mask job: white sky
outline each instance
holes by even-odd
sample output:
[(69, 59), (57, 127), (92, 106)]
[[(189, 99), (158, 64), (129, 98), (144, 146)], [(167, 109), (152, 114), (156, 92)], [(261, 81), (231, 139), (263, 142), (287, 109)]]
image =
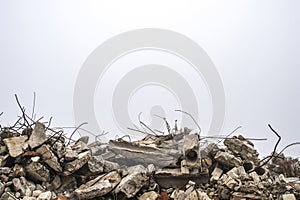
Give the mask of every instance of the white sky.
[[(300, 61), (300, 2), (295, 0), (279, 1), (240, 0), (218, 1), (211, 0), (203, 1), (189, 1), (159, 0), (145, 1), (140, 0), (130, 1), (30, 1), (0, 0), (0, 88), (1, 93), (0, 110), (5, 113), (0, 118), (0, 124), (13, 124), (19, 111), (13, 95), (17, 94), (30, 113), (34, 90), (37, 94), (36, 112), (38, 116), (53, 117), (53, 125), (60, 126), (74, 126), (73, 111), (73, 93), (77, 75), (82, 65), (92, 51), (103, 42), (112, 37), (123, 32), (141, 28), (159, 28), (172, 30), (185, 35), (199, 44), (208, 54), (217, 68), (223, 81), (226, 98), (226, 118), (222, 134), (226, 134), (238, 126), (243, 126), (240, 132), (249, 137), (269, 138), (268, 141), (255, 143), (262, 155), (268, 154), (272, 149), (276, 139), (273, 134), (267, 127), (268, 122), (281, 134), (282, 138), (279, 149), (292, 142), (300, 141), (300, 135), (298, 126), (300, 109), (300, 71), (299, 67)], [(140, 111), (147, 114), (147, 99), (152, 106), (151, 100), (138, 93), (133, 99), (135, 104), (130, 104), (129, 109), (133, 116)], [(286, 150), (286, 154), (299, 156), (299, 145)], [(209, 119), (205, 119), (202, 123), (204, 130), (208, 127)], [(172, 120), (178, 116), (173, 113), (167, 113), (168, 117)], [(98, 91), (98, 95), (109, 91)], [(115, 130), (112, 124), (108, 129)], [(165, 99), (172, 101), (171, 97)], [(100, 108), (101, 104), (94, 107)], [(206, 116), (210, 116), (209, 110)]]

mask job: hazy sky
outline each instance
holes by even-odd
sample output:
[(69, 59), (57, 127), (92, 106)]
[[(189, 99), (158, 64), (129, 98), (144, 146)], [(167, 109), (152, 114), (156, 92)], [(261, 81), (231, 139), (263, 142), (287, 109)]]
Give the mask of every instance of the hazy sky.
[[(269, 138), (264, 142), (254, 142), (261, 154), (265, 155), (272, 151), (276, 138), (266, 125), (270, 123), (283, 137), (278, 149), (291, 142), (300, 141), (300, 135), (298, 127), (300, 108), (300, 68), (300, 24), (299, 1), (250, 0), (220, 1), (176, 1), (172, 0), (130, 1), (29, 1), (1, 0), (0, 5), (0, 81), (1, 97), (0, 110), (5, 113), (0, 118), (0, 124), (13, 124), (20, 112), (14, 99), (14, 94), (18, 94), (21, 101), (31, 114), (33, 91), (37, 93), (36, 115), (48, 118), (53, 116), (53, 126), (74, 126), (73, 105), (73, 95), (76, 79), (81, 67), (91, 53), (105, 41), (118, 34), (136, 29), (147, 28), (167, 29), (183, 34), (197, 43), (204, 49), (215, 65), (222, 79), (226, 98), (226, 115), (223, 129), (220, 134), (226, 134), (238, 126), (244, 127), (239, 131), (248, 137)], [(137, 114), (142, 111), (145, 122), (149, 119), (149, 111), (153, 105), (162, 104), (170, 121), (181, 117), (171, 110), (181, 107), (175, 96), (162, 88), (153, 86), (134, 91), (128, 106), (130, 117), (136, 119)], [(104, 103), (111, 102), (111, 86), (121, 78), (109, 71), (99, 83), (95, 95), (95, 110), (97, 119), (104, 129), (114, 133), (110, 136), (122, 135), (114, 124), (110, 111), (112, 107), (103, 107)], [(167, 63), (180, 73), (190, 72), (178, 60), (156, 52), (142, 52), (138, 54), (132, 54), (119, 60), (113, 67), (123, 66), (123, 73), (135, 66), (157, 63)], [(203, 127), (203, 135), (207, 131), (211, 118), (211, 104), (208, 91), (196, 95), (201, 112), (199, 124)], [(194, 78), (192, 70), (187, 80), (193, 89), (202, 84), (201, 78)], [(286, 150), (286, 154), (299, 156), (299, 145)]]

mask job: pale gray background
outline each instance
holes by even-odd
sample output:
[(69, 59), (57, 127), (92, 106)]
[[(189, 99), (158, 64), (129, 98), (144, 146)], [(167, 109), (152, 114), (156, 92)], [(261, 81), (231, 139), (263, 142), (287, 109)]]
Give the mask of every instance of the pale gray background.
[[(226, 98), (226, 117), (222, 134), (226, 134), (239, 125), (243, 125), (242, 133), (249, 137), (268, 137), (268, 141), (255, 143), (263, 156), (272, 150), (276, 139), (266, 126), (269, 122), (282, 136), (281, 148), (291, 142), (300, 141), (299, 131), (300, 95), (299, 87), (300, 39), (300, 1), (264, 1), (258, 0), (238, 1), (161, 1), (157, 0), (147, 1), (73, 1), (0, 1), (0, 89), (1, 93), (0, 110), (5, 113), (0, 118), (1, 124), (13, 124), (19, 111), (13, 95), (17, 94), (30, 113), (34, 90), (37, 94), (36, 112), (38, 116), (54, 117), (53, 126), (70, 126), (74, 125), (73, 114), (73, 92), (76, 78), (81, 66), (91, 52), (103, 42), (117, 34), (138, 28), (157, 28), (173, 30), (187, 36), (199, 44), (208, 54), (217, 68), (223, 81)], [(148, 88), (148, 91), (137, 91), (128, 108), (135, 119), (138, 112), (143, 111), (147, 123), (148, 108), (154, 100), (145, 97), (145, 93), (155, 94), (162, 100), (154, 99), (156, 104), (165, 105), (169, 111), (177, 107), (176, 99), (159, 88)], [(133, 55), (120, 62), (127, 66), (146, 64), (155, 58), (159, 61), (173, 63), (175, 68), (179, 61), (151, 52), (147, 55)], [(208, 127), (211, 114), (208, 95), (200, 94), (198, 98), (205, 99), (199, 103), (204, 109), (200, 123), (205, 131)], [(95, 99), (111, 90), (107, 81), (95, 94)], [(295, 146), (286, 151), (287, 155), (299, 156), (299, 146)], [(116, 129), (109, 123), (111, 116), (107, 113), (107, 124), (105, 129), (115, 133)], [(179, 116), (171, 112), (166, 115), (172, 121)], [(191, 87), (197, 87), (196, 80), (191, 73)], [(94, 106), (102, 112), (100, 102)], [(105, 81), (114, 75), (108, 74)]]

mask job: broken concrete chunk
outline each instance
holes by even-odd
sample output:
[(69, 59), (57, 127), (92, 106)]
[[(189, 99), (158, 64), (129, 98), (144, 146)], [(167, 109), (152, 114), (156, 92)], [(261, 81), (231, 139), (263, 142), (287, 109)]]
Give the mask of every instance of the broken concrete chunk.
[(156, 169), (154, 165), (152, 164), (151, 164), (147, 166), (147, 175), (151, 176), (152, 175), (154, 174)]
[(78, 159), (78, 153), (71, 148), (72, 147), (67, 146), (66, 148), (64, 157), (67, 162), (69, 162), (75, 160), (77, 157)]
[(92, 155), (94, 156), (98, 156), (102, 154), (103, 152), (104, 154), (104, 149), (105, 148), (101, 147), (101, 142), (99, 141), (95, 141), (91, 143), (88, 145), (88, 146), (90, 150)]
[(282, 200), (296, 200), (296, 198), (294, 194), (283, 194), (282, 196)]
[(175, 200), (185, 200), (185, 194), (183, 190), (174, 190), (171, 195), (170, 197)]
[(156, 192), (152, 191), (148, 192), (147, 192), (140, 196), (139, 199), (140, 200), (156, 200), (159, 196)]
[(31, 149), (35, 149), (34, 148), (39, 146), (43, 144), (47, 139), (45, 131), (45, 125), (43, 123), (37, 122), (36, 122), (35, 126), (29, 138), (29, 139), (28, 143)]
[(120, 165), (119, 164), (115, 162), (111, 162), (109, 161), (103, 160), (103, 169), (105, 173), (106, 171), (106, 173), (111, 171), (120, 169)]
[(51, 168), (57, 172), (62, 172), (62, 169), (59, 162), (58, 161), (57, 157), (55, 155), (50, 149), (47, 145), (43, 145), (36, 150), (41, 156), (44, 162)]
[(241, 165), (242, 164), (242, 160), (227, 152), (220, 151), (219, 150), (215, 156), (216, 161), (226, 166), (231, 167), (237, 167)]
[(9, 174), (11, 172), (11, 168), (7, 167), (0, 167), (0, 174)]
[(75, 160), (70, 162), (67, 162), (64, 167), (64, 172), (62, 172), (66, 175), (69, 175), (74, 173), (74, 172), (78, 170), (85, 164), (90, 160), (91, 156), (89, 151), (85, 151), (87, 152), (80, 153), (78, 156), (78, 159)]
[(200, 158), (199, 139), (199, 135), (197, 134), (193, 134), (191, 135), (186, 135), (184, 136), (183, 147), (183, 154), (186, 161), (187, 168), (188, 167), (194, 167), (194, 165), (195, 165), (199, 166), (200, 162)]
[(102, 157), (103, 156), (92, 156), (90, 160), (88, 161), (88, 165), (89, 171), (95, 174), (99, 174), (103, 172), (104, 170), (104, 161)]
[(102, 175), (91, 181), (87, 183), (82, 185), (77, 189), (75, 191), (76, 196), (81, 200), (86, 199), (91, 199), (102, 196), (108, 193), (113, 190), (116, 186), (121, 180), (121, 176), (115, 171), (113, 171), (105, 175)]
[(155, 145), (142, 145), (137, 142), (133, 143), (122, 140), (110, 140), (109, 143), (109, 150), (116, 154), (117, 155), (121, 155), (125, 159), (114, 158), (108, 160), (110, 161), (117, 162), (122, 165), (123, 164), (129, 166), (133, 166), (142, 163), (146, 165), (147, 164), (153, 164), (158, 167), (164, 167), (169, 165), (170, 164), (180, 156), (180, 154), (178, 150), (166, 149), (162, 148), (152, 147)]
[(61, 185), (61, 180), (59, 176), (57, 174), (52, 181), (51, 184), (51, 185), (56, 191)]
[(32, 193), (33, 198), (34, 197), (38, 197), (42, 192), (41, 190), (34, 190)]
[(128, 198), (131, 198), (135, 196), (138, 191), (142, 188), (148, 179), (147, 175), (147, 170), (144, 166), (140, 165), (136, 165), (138, 166), (129, 167), (128, 170), (128, 175), (122, 179), (120, 183), (116, 188), (114, 191), (116, 194), (121, 193), (126, 194), (124, 195)]
[(22, 154), (24, 151), (28, 146), (27, 142), (25, 141), (29, 138), (27, 136), (23, 135), (24, 136), (13, 137), (4, 139), (3, 141), (8, 149), (10, 157), (16, 157)]
[(4, 145), (0, 145), (0, 155), (6, 154), (7, 150), (7, 147)]
[(1, 167), (5, 166), (7, 158), (10, 156), (8, 154), (4, 156), (0, 156), (0, 167)]
[(0, 181), (0, 197), (2, 195), (5, 189), (5, 184), (4, 183)]
[(13, 176), (16, 177), (22, 177), (23, 175), (23, 178), (26, 174), (24, 167), (20, 165), (16, 164), (15, 165), (13, 168)]
[(288, 182), (284, 175), (282, 174), (280, 174), (280, 175), (276, 177), (275, 182), (279, 184), (281, 183), (285, 183), (283, 184), (287, 183), (288, 183)]
[(15, 191), (16, 191), (20, 192), (23, 196), (25, 193), (25, 189), (23, 185), (22, 186), (21, 181), (19, 178), (15, 178), (12, 180), (14, 187)]
[(232, 138), (226, 138), (224, 141), (224, 145), (236, 155), (242, 156), (241, 157), (245, 160), (250, 160), (256, 162), (258, 161), (258, 153), (251, 143), (249, 143), (249, 141), (245, 139), (241, 136), (235, 136)]
[(299, 194), (300, 192), (300, 181), (298, 184), (297, 182), (294, 186), (295, 192), (296, 190)]
[(246, 193), (250, 193), (258, 195), (261, 195), (261, 192), (258, 187), (258, 184), (251, 181), (246, 181), (248, 182), (244, 182), (242, 183), (244, 184), (240, 185), (239, 192)]
[(51, 191), (46, 191), (48, 192), (44, 192), (39, 195), (37, 199), (38, 200), (51, 200), (52, 195)]
[(230, 199), (231, 195), (231, 190), (227, 187), (222, 185), (218, 187), (218, 197), (220, 197), (220, 199)]
[(217, 167), (216, 167), (211, 174), (211, 176), (210, 180), (213, 181), (218, 181), (222, 174), (223, 174), (223, 170)]
[[(246, 193), (237, 192), (233, 192), (231, 196), (231, 199), (234, 200), (245, 200), (243, 199), (247, 200), (249, 199), (252, 200), (260, 200), (262, 199), (262, 197), (256, 194)], [(263, 198), (264, 199), (270, 199), (268, 198)]]
[(230, 176), (224, 175), (222, 176), (222, 180), (223, 178), (222, 183), (232, 190), (237, 186), (239, 185), (239, 182), (235, 179)]
[(211, 198), (204, 192), (198, 189), (196, 190), (194, 189), (187, 197), (185, 200), (211, 200)]
[(60, 159), (61, 157), (62, 159), (65, 154), (65, 146), (63, 142), (62, 144), (62, 142), (58, 140), (58, 142), (57, 140), (54, 144), (50, 143), (52, 144), (51, 146), (53, 151), (55, 152), (59, 159)]
[(174, 168), (176, 169), (171, 169), (165, 168), (167, 169), (157, 169), (154, 175), (155, 180), (161, 187), (165, 188), (169, 188), (171, 187), (176, 188), (180, 188), (187, 184), (189, 180), (196, 182), (198, 184), (207, 183), (209, 179), (208, 175), (205, 171), (205, 173), (193, 174), (182, 174), (180, 169)]
[(33, 181), (41, 181), (43, 182), (50, 181), (50, 175), (49, 171), (45, 166), (38, 162), (32, 162), (25, 167), (27, 174), (31, 177)]
[(83, 136), (77, 140), (83, 142), (86, 144), (88, 144), (89, 138), (89, 136)]
[(32, 191), (36, 188), (36, 185), (32, 182), (28, 180), (24, 177), (20, 177), (21, 182), (25, 187), (26, 188), (25, 192), (25, 196), (30, 196), (32, 195)]
[(18, 200), (18, 199), (12, 192), (8, 191), (7, 192), (3, 192), (5, 193), (1, 196), (0, 200)]
[(187, 162), (185, 159), (181, 161), (181, 173), (184, 174), (189, 174), (190, 172), (188, 165), (187, 167)]
[(33, 162), (37, 162), (41, 159), (40, 156), (33, 156), (35, 157), (31, 157), (30, 160)]
[(259, 183), (260, 182), (260, 178), (258, 174), (254, 171), (249, 174), (252, 179), (255, 183)]
[(79, 154), (80, 153), (86, 151), (90, 150), (89, 149), (87, 145), (87, 144), (80, 140), (78, 140), (75, 144), (71, 145), (72, 150)]
[(204, 148), (202, 147), (200, 151), (200, 155), (202, 155), (199, 157), (203, 158), (207, 157), (214, 158), (216, 154), (219, 150), (219, 149), (218, 145), (214, 143), (211, 143), (209, 144), (205, 147)]
[(245, 171), (243, 166), (238, 166), (240, 167), (235, 167), (228, 171), (226, 174), (232, 178), (236, 180), (238, 179), (243, 180), (248, 177), (248, 176)]
[(3, 174), (0, 175), (0, 180), (5, 183), (7, 183), (9, 181), (9, 177)]
[(88, 167), (91, 173), (98, 174), (104, 172), (108, 172), (119, 169), (120, 168), (119, 164), (113, 162), (107, 161), (102, 158), (102, 156), (92, 156), (90, 160), (88, 162)]
[(186, 184), (185, 188), (186, 188), (185, 192), (185, 196), (188, 197), (195, 189), (196, 183), (192, 181), (190, 181)]

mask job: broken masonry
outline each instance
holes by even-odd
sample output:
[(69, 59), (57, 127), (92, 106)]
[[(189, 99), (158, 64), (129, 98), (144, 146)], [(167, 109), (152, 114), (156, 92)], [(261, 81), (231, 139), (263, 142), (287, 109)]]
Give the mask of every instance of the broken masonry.
[(135, 141), (128, 141), (121, 138), (109, 141), (106, 146), (97, 141), (88, 144), (88, 137), (83, 137), (76, 141), (64, 137), (61, 131), (56, 132), (41, 122), (24, 123), (11, 127), (1, 127), (0, 140), (0, 200), (7, 200), (21, 199), (25, 200), (108, 199), (137, 199), (142, 200), (173, 199), (177, 200), (194, 199), (208, 200), (213, 199), (276, 199), (291, 200), (300, 199), (300, 163), (298, 159), (285, 157), (282, 153), (275, 156), (266, 165), (262, 166), (257, 151), (249, 140), (240, 135), (226, 138), (223, 147), (213, 143), (204, 146), (198, 134), (187, 128), (181, 129), (175, 128), (165, 135), (157, 135), (149, 134), (141, 140)]

